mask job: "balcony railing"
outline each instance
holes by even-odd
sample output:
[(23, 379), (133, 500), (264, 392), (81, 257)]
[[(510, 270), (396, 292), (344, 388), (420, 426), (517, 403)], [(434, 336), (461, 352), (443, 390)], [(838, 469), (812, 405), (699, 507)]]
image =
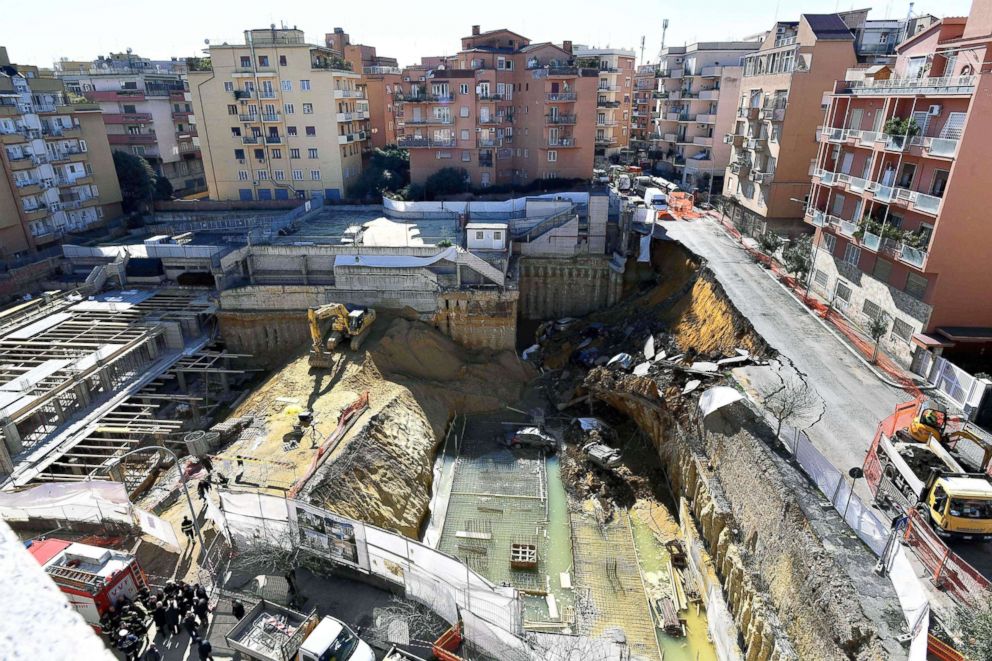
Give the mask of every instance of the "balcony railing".
[(261, 137), (257, 136), (242, 136), (242, 144), (252, 145), (261, 143)]
[(558, 115), (546, 115), (546, 123), (553, 125), (572, 125), (576, 123), (576, 115), (572, 114), (564, 115), (560, 114)]
[(364, 98), (363, 92), (359, 90), (350, 90), (334, 89), (334, 98)]
[(722, 66), (703, 66), (699, 74), (703, 77), (719, 77), (722, 73)]
[(882, 80), (838, 81), (836, 89), (836, 93), (859, 95), (912, 95), (969, 94), (973, 93), (977, 82), (977, 75), (963, 76), (934, 77), (924, 78), (893, 78)]
[(573, 102), (576, 100), (577, 96), (575, 92), (560, 92), (558, 93), (550, 93), (546, 95), (546, 100), (549, 102)]
[(824, 127), (819, 134), (821, 141), (836, 143), (848, 141), (855, 141), (860, 147), (875, 148), (880, 142), (885, 150), (891, 151), (925, 155), (940, 158), (955, 158), (960, 140), (947, 138), (897, 135), (882, 132)]
[(904, 243), (899, 246), (897, 256), (899, 260), (919, 269), (923, 269), (927, 260), (928, 252), (909, 246)]
[(794, 37), (789, 37), (777, 38), (774, 43), (774, 48), (784, 47), (786, 46), (795, 45), (797, 42), (797, 37), (793, 36)]
[(278, 122), (281, 118), (279, 113), (264, 113), (260, 115), (261, 121), (266, 122)]
[(282, 144), (282, 136), (276, 135), (266, 135), (265, 138), (265, 144)]
[(406, 148), (451, 148), (455, 146), (456, 142), (455, 138), (443, 139), (434, 139), (416, 136), (403, 136), (398, 139), (398, 146)]
[(399, 75), (401, 71), (400, 67), (386, 66), (367, 66), (363, 68), (363, 73), (369, 75), (381, 75), (394, 74)]

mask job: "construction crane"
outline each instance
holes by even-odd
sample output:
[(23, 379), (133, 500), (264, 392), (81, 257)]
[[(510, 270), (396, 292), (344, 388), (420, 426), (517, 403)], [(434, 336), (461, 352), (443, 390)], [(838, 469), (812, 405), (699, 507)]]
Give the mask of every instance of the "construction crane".
[[(329, 368), (334, 366), (333, 352), (342, 339), (350, 337), (350, 346), (353, 351), (359, 349), (376, 319), (375, 309), (358, 307), (350, 309), (343, 304), (334, 303), (307, 310), (312, 343), (309, 359), (310, 366), (315, 367)], [(321, 322), (330, 320), (329, 332), (321, 329)]]

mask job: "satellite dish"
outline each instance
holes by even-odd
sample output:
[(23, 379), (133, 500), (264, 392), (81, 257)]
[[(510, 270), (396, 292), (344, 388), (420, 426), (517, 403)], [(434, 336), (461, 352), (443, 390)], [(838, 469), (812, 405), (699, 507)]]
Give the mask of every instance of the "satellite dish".
[(210, 40), (208, 39), (204, 39), (204, 43), (205, 45), (209, 45), (210, 44)]

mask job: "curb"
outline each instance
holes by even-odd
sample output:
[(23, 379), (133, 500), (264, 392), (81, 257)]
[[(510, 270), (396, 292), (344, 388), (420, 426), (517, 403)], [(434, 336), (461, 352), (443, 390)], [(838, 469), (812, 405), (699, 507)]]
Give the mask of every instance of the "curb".
[[(855, 357), (873, 374), (881, 381), (887, 385), (905, 391), (908, 387), (891, 380), (885, 376), (873, 365), (835, 329), (826, 321), (809, 308), (791, 289), (784, 284), (768, 269), (763, 268), (759, 265), (760, 269), (798, 304), (808, 314), (812, 317), (826, 330), (837, 339), (844, 348)], [(708, 214), (705, 217), (715, 222), (724, 235), (731, 239), (735, 244), (742, 245), (731, 236), (721, 221)], [(913, 386), (920, 389), (924, 389), (919, 386)]]

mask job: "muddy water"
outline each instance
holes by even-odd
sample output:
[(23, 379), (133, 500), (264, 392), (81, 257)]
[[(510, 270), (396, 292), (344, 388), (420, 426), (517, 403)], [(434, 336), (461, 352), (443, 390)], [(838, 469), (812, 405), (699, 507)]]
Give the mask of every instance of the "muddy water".
[[(678, 615), (686, 621), (686, 637), (682, 638), (671, 637), (657, 628), (656, 633), (664, 661), (717, 661), (715, 649), (708, 638), (705, 608), (700, 607), (698, 611), (696, 604), (690, 604), (689, 608)], [(670, 585), (668, 569), (669, 552), (657, 538), (639, 512), (633, 512), (630, 518), (636, 547), (645, 581), (649, 585), (653, 584)]]

